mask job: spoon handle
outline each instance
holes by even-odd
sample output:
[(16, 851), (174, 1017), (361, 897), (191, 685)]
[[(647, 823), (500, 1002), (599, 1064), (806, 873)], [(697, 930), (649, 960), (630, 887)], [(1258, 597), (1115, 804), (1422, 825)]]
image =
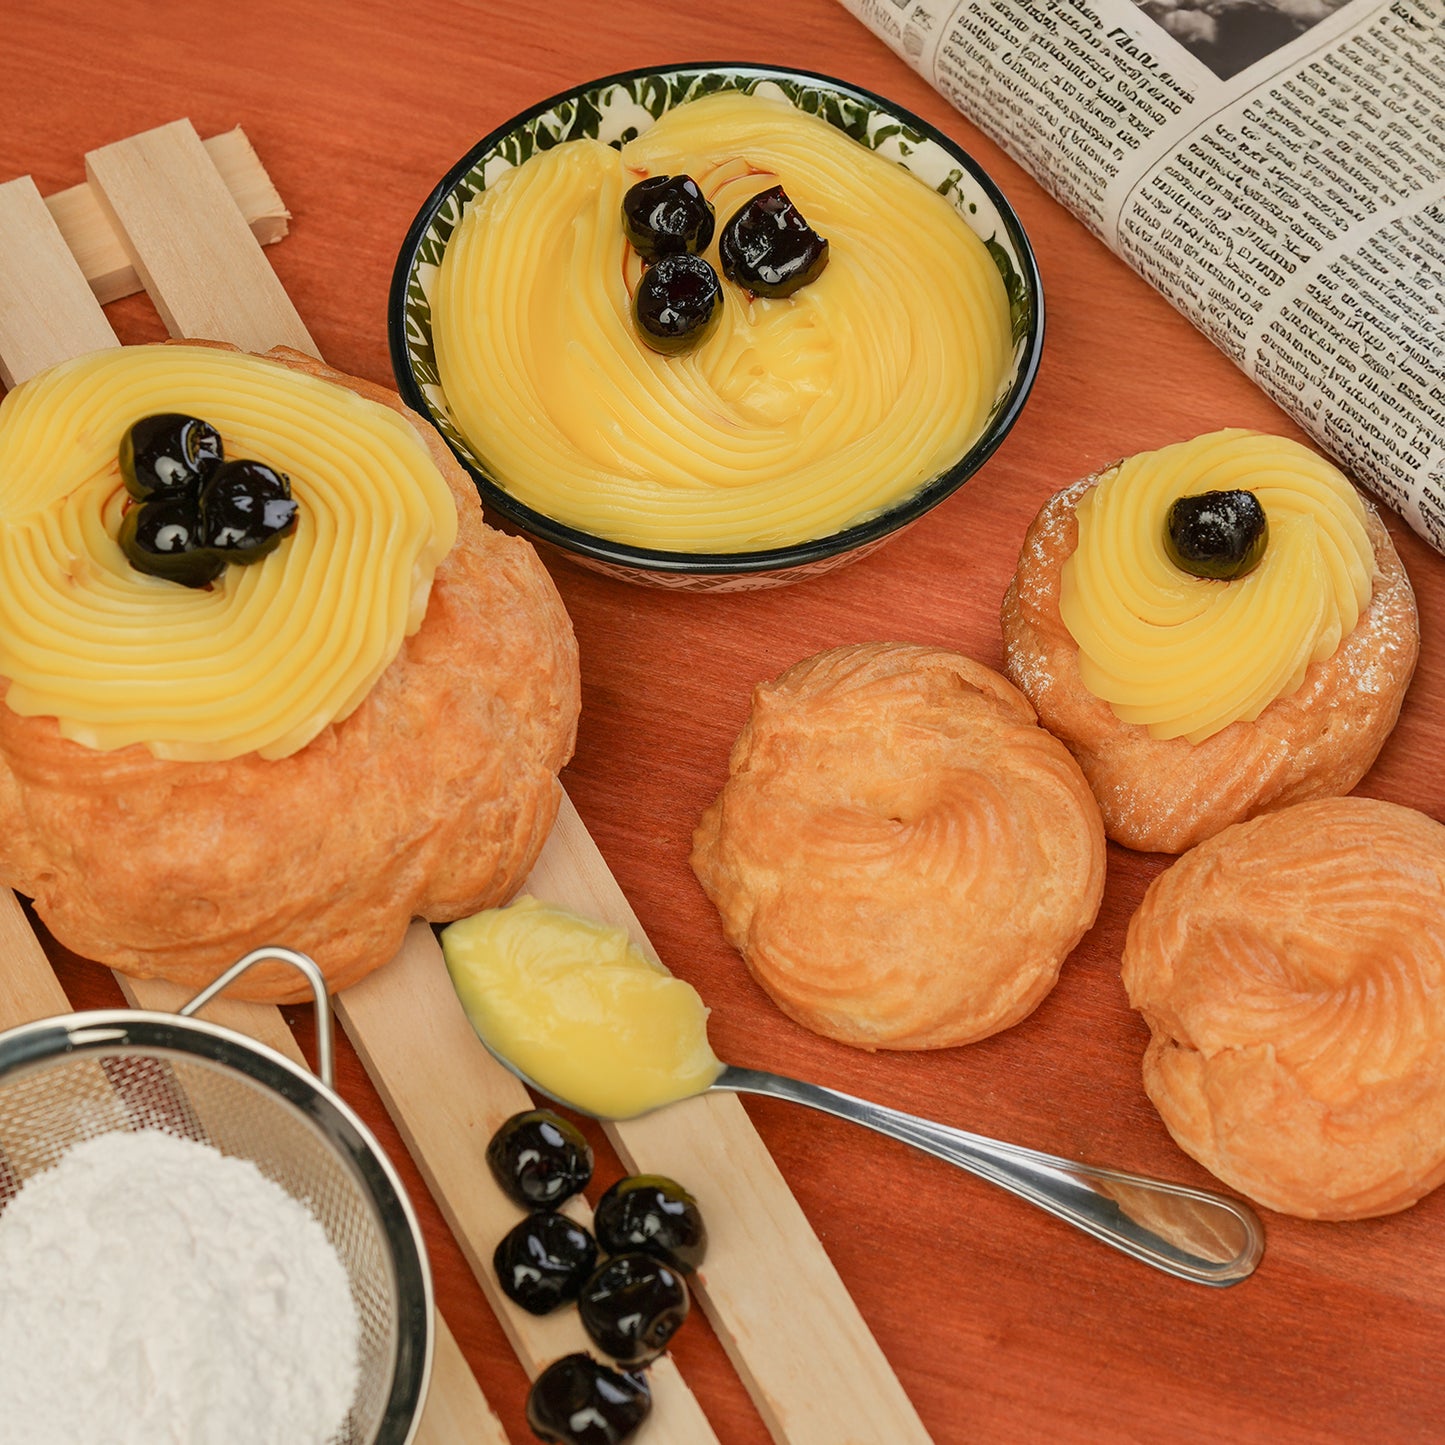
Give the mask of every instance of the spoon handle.
[(725, 1068), (713, 1088), (781, 1098), (845, 1119), (913, 1146), (1001, 1186), (1130, 1255), (1177, 1277), (1216, 1287), (1232, 1285), (1252, 1274), (1264, 1250), (1263, 1227), (1253, 1210), (1243, 1202), (1205, 1191), (1075, 1162), (933, 1122), (820, 1086), (770, 1073), (732, 1067)]

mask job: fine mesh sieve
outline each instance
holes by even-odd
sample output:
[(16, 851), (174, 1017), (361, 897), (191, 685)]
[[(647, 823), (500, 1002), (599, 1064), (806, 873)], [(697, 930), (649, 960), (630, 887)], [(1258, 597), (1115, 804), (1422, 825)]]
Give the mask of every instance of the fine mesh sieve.
[[(75, 1145), (106, 1132), (158, 1129), (248, 1160), (315, 1215), (346, 1270), (360, 1325), (359, 1382), (350, 1413), (331, 1445), (403, 1445), (414, 1437), (425, 1396), (432, 1351), (432, 1285), (420, 1228), (401, 1184), (374, 1137), (332, 1089), (330, 1014), (323, 977), (310, 958), (269, 947), (246, 956), (176, 1015), (124, 1009), (96, 1011), (43, 1020), (0, 1034), (0, 1209), (32, 1175), (53, 1166)], [(275, 1051), (227, 1029), (188, 1016), (261, 958), (279, 958), (305, 971), (317, 995), (317, 1032), (322, 1082)]]

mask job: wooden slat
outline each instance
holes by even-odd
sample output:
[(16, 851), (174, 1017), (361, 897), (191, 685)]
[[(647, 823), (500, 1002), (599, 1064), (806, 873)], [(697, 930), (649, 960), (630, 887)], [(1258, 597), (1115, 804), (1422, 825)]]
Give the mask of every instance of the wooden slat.
[[(606, 1128), (623, 1161), (634, 1172), (659, 1173), (683, 1181), (698, 1199), (709, 1228), (709, 1256), (698, 1291), (720, 1338), (775, 1438), (793, 1445), (845, 1445), (848, 1441), (927, 1445), (929, 1435), (735, 1094), (711, 1094)], [(568, 801), (563, 814), (526, 885), (527, 893), (627, 928), (640, 949), (657, 958), (629, 904)]]
[[(22, 177), (0, 187), (0, 296), (0, 378), (10, 387), (80, 351), (111, 347), (119, 344), (30, 177)], [(0, 942), (5, 964), (0, 970), (0, 1027), (7, 1028), (69, 1011), (70, 1005), (14, 893), (0, 889)]]
[(98, 203), (113, 225), (171, 335), (227, 341), (255, 352), (281, 344), (318, 356), (317, 349), (190, 122), (183, 119), (91, 152), (86, 157), (87, 174)]
[[(169, 230), (191, 235), (226, 229), (211, 223), (210, 210), (219, 206), (216, 187), (196, 183), (195, 146), (174, 124), (93, 153), (86, 161), (98, 190), (124, 228), (149, 291), (169, 329), (178, 335), (181, 318), (194, 314), (193, 298), (206, 297), (208, 337), (254, 348), (305, 333), (302, 323), (255, 243), (243, 232), (233, 233), (227, 246), (246, 247), (267, 273), (254, 309), (248, 288), (254, 268), (236, 263), (229, 288), (209, 286), (207, 268), (224, 263), (215, 256), (169, 245)], [(438, 1075), (448, 1062), (461, 1063), (480, 1052), (468, 1032), (462, 1048), (443, 1053), (421, 1042), (438, 1011), (405, 990), (358, 1029), (354, 1020), (365, 1011), (338, 998), (337, 1009), (398, 1123), (404, 1117), (430, 1141), (448, 1137), (445, 1100), (466, 1095), (449, 1091)], [(496, 1288), (490, 1265), (491, 1251), (518, 1215), (494, 1187), (475, 1153), (464, 1170), (423, 1169), (448, 1221), (474, 1218), (469, 1202), (489, 1195), (503, 1207), (458, 1236), (526, 1367), (534, 1375), (555, 1357), (588, 1345), (573, 1311), (540, 1320), (514, 1307)], [(654, 1408), (644, 1439), (676, 1445), (716, 1445), (716, 1439), (695, 1399), (670, 1360), (652, 1370)], [(238, 1028), (264, 1038), (267, 1027), (252, 1014), (235, 1014)], [(494, 1121), (529, 1105), (525, 1091), (506, 1075), (515, 1088), (512, 1102)], [(228, 1009), (254, 1010), (255, 1006), (227, 1004)], [(420, 1162), (434, 1155), (412, 1150)], [(253, 311), (264, 314), (264, 330)]]
[[(104, 304), (143, 289), (127, 251), (87, 181), (44, 198), (45, 203), (98, 301)], [(203, 141), (204, 148), (228, 188), (253, 235), (263, 245), (272, 244), (287, 235), (290, 215), (243, 129), (238, 127)]]
[(10, 388), (40, 371), (81, 352), (104, 349), (119, 344), (32, 179), (27, 176), (0, 185), (0, 256), (7, 258), (0, 268), (0, 379)]
[[(491, 1263), (492, 1250), (522, 1214), (496, 1187), (484, 1162), (486, 1143), (509, 1115), (534, 1107), (528, 1092), (516, 1078), (496, 1064), (477, 1041), (458, 1002), (430, 927), (417, 923), (396, 959), (335, 999), (336, 1010), (525, 1368), (532, 1377), (558, 1356), (591, 1348), (574, 1309), (538, 1318), (517, 1307), (500, 1291)], [(718, 1439), (671, 1359), (663, 1358), (649, 1369), (654, 1408), (637, 1445), (712, 1445)], [(567, 1212), (590, 1226), (586, 1205), (576, 1200)]]
[(70, 1012), (69, 1002), (16, 896), (8, 889), (0, 889), (0, 1029), (9, 1029), (38, 1019)]
[[(310, 1070), (313, 1066), (304, 1056), (277, 1007), (229, 998), (224, 995), (210, 1002), (202, 1012), (207, 1020), (245, 1035), (271, 1048)], [(131, 978), (117, 971), (114, 976), (128, 1002), (134, 1007), (161, 1012), (177, 1012), (197, 991), (166, 980)]]
[(430, 1391), (414, 1445), (496, 1445), (509, 1445), (500, 1422), (483, 1395), (452, 1333), (438, 1311)]

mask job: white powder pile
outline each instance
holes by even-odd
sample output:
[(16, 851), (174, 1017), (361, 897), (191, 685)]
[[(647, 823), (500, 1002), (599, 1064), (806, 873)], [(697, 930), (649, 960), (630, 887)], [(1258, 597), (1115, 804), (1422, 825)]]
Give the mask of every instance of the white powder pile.
[(359, 1326), (344, 1267), (315, 1217), (249, 1162), (161, 1132), (108, 1133), (76, 1146), (54, 1167), (30, 1178), (0, 1215), (0, 1436), (35, 1445), (325, 1445), (343, 1423), (357, 1384)]

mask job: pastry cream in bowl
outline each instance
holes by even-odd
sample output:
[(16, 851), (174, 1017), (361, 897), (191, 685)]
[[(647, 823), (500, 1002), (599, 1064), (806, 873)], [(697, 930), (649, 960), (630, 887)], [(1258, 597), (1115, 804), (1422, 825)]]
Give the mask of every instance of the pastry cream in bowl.
[[(722, 574), (792, 580), (783, 570), (838, 561), (914, 520), (982, 465), (1012, 423), (1032, 381), (1042, 329), (1036, 275), (1025, 239), (1002, 198), (945, 136), (833, 81), (748, 67), (688, 67), (615, 78), (557, 99), (485, 141), (441, 187), (404, 246), (393, 294), (392, 342), (401, 390), (429, 410), (490, 503), (529, 533), (630, 579), (707, 586)], [(660, 355), (640, 339), (631, 306), (645, 266), (623, 232), (622, 197), (638, 180), (690, 175), (715, 209), (716, 233), (700, 253), (724, 276), (720, 322), (697, 346), (678, 355)], [(756, 196), (778, 185), (829, 248), (826, 269), (789, 297), (758, 296), (726, 277), (718, 251), (728, 220)], [(551, 115), (571, 121), (558, 143), (542, 128)]]
[[(902, 170), (793, 106), (732, 92), (699, 99), (670, 112), (622, 151), (585, 139), (544, 151), (504, 177), (468, 210), (445, 255), (434, 300), (434, 334), (442, 383), (458, 422), (507, 487), (528, 505), (578, 529), (646, 547), (696, 551), (748, 550), (793, 543), (839, 530), (903, 499), (965, 450), (983, 428), (1011, 350), (1008, 296), (986, 248), (942, 198)], [(646, 175), (693, 175), (722, 218), (777, 182), (832, 248), (829, 266), (815, 282), (786, 299), (756, 298), (729, 284), (719, 331), (683, 359), (659, 355), (638, 340), (629, 314), (630, 293), (641, 270), (618, 223), (624, 191)]]

